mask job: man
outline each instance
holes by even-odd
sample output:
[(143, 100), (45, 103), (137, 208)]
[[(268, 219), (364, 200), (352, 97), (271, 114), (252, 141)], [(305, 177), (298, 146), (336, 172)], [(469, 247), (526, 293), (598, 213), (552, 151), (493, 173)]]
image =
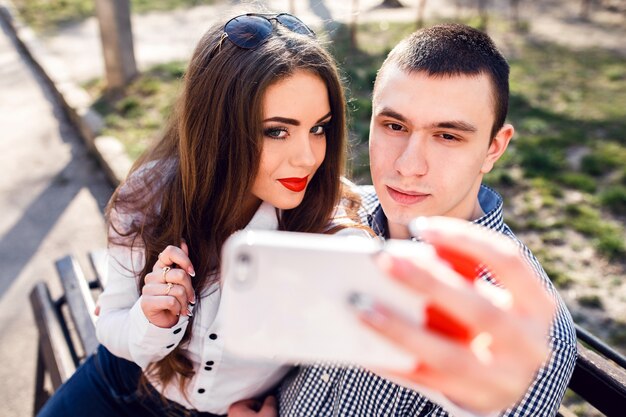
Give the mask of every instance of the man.
[[(515, 129), (505, 122), (508, 106), (508, 65), (487, 35), (463, 25), (438, 25), (415, 33), (394, 48), (378, 73), (373, 92), (373, 112), (370, 129), (370, 162), (373, 186), (357, 187), (362, 199), (361, 217), (380, 237), (401, 239), (411, 237), (406, 225), (418, 216), (444, 216), (470, 221), (500, 233), (477, 238), (461, 224), (457, 229), (440, 219), (428, 219), (419, 237), (485, 261), (490, 269), (481, 275), (488, 281), (497, 280), (513, 293), (513, 308), (509, 310), (491, 310), (463, 287), (458, 291), (440, 285), (434, 275), (447, 273), (445, 266), (423, 265), (383, 255), (380, 265), (410, 288), (429, 297), (452, 317), (479, 331), (481, 327), (490, 334), (489, 353), (486, 358), (467, 348), (425, 330), (412, 327), (383, 309), (365, 313), (362, 318), (374, 329), (423, 359), (424, 364), (413, 372), (400, 375), (381, 371), (376, 374), (357, 367), (341, 368), (321, 365), (302, 368), (284, 383), (279, 392), (280, 414), (286, 416), (365, 416), (378, 415), (411, 416), (481, 415), (500, 410), (504, 416), (555, 416), (575, 364), (576, 340), (571, 317), (537, 260), (503, 222), (502, 199), (495, 191), (481, 185), (483, 175), (489, 172), (506, 149)], [(530, 341), (547, 328), (541, 325), (551, 313), (542, 300), (547, 292), (556, 303), (556, 315), (549, 332), (549, 355), (537, 373), (533, 373), (545, 357)], [(521, 247), (527, 271), (508, 246)], [(261, 410), (260, 415), (274, 407), (269, 399)], [(381, 374), (401, 383), (397, 385), (383, 378)], [(443, 393), (444, 399), (423, 387)], [(428, 393), (433, 402), (418, 392)]]

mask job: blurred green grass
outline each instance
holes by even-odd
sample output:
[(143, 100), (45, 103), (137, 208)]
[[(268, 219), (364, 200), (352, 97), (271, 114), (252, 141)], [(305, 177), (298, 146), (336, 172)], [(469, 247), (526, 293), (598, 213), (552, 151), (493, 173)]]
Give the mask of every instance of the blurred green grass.
[[(61, 25), (82, 20), (88, 17), (95, 15), (95, 0), (12, 0), (13, 3), (24, 22), (34, 29), (38, 31), (52, 30)], [(130, 0), (132, 12), (139, 13), (160, 10), (171, 10), (176, 8), (196, 6), (202, 4), (213, 4), (216, 0)]]

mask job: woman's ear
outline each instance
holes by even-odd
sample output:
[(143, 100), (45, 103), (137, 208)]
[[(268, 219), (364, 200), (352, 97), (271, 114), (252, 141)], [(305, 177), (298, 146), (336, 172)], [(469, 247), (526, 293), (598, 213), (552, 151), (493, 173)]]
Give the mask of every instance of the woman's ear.
[(496, 161), (500, 158), (507, 148), (510, 141), (514, 134), (514, 127), (510, 124), (505, 124), (498, 132), (491, 142), (485, 159), (481, 168), (481, 173), (485, 174), (491, 171)]

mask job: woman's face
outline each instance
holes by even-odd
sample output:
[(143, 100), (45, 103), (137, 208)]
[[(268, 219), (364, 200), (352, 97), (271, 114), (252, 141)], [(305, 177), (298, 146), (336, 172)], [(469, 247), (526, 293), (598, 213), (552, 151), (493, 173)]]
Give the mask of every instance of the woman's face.
[(318, 168), (324, 160), (326, 148), (326, 128), (332, 118), (326, 85), (316, 74), (299, 69), (292, 75), (275, 83), (268, 88), (263, 100), (263, 144), (259, 168), (251, 191), (253, 196), (280, 209), (291, 209), (296, 207), (302, 202), (307, 186)]

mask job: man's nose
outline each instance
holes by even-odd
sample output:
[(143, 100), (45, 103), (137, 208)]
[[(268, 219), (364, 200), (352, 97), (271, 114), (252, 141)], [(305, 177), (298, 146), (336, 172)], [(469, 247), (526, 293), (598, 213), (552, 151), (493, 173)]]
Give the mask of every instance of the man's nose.
[(405, 143), (401, 152), (395, 163), (395, 168), (397, 172), (403, 176), (423, 176), (428, 172), (427, 151), (427, 144), (425, 138), (414, 132)]

